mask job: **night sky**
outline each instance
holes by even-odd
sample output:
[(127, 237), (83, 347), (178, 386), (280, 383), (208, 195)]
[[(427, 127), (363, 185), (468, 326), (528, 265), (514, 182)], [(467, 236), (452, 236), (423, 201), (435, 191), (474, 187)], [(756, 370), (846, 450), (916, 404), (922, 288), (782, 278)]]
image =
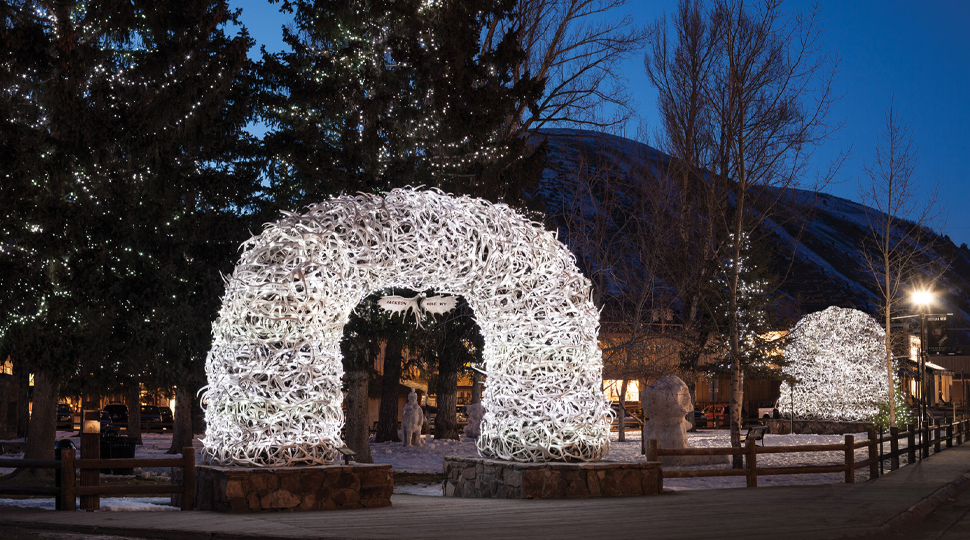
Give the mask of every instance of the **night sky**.
[[(959, 0), (931, 1), (880, 0), (820, 1), (823, 48), (842, 58), (835, 81), (835, 93), (843, 96), (834, 107), (829, 122), (844, 124), (831, 140), (818, 148), (813, 159), (815, 170), (810, 172), (808, 180), (824, 171), (839, 152), (851, 148), (850, 157), (841, 168), (836, 183), (825, 190), (834, 195), (857, 201), (861, 182), (869, 181), (863, 166), (872, 161), (878, 135), (885, 129), (885, 112), (892, 102), (897, 114), (910, 124), (913, 143), (919, 157), (915, 175), (925, 190), (938, 184), (945, 206), (942, 218), (933, 227), (949, 237), (958, 245), (970, 242), (970, 179), (961, 161), (970, 151), (970, 2)], [(281, 28), (289, 19), (278, 11), (278, 4), (270, 4), (265, 0), (230, 0), (231, 6), (243, 8), (242, 21), (258, 44), (252, 55), (256, 56), (261, 45), (271, 52), (282, 50)], [(625, 72), (632, 94), (650, 134), (660, 128), (655, 103), (656, 95), (644, 73), (642, 53), (627, 61)], [(633, 0), (623, 9), (633, 13), (639, 24), (649, 24), (665, 12), (669, 14), (676, 8), (677, 0)], [(813, 3), (808, 0), (789, 0), (784, 9), (806, 11)]]

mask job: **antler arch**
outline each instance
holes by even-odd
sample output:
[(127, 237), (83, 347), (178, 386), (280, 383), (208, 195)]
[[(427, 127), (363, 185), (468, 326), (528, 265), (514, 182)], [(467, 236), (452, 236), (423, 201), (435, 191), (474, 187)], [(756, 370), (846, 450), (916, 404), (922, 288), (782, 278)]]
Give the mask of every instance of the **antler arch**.
[(214, 341), (206, 360), (208, 386), (202, 391), (208, 430), (203, 440), (205, 457), (214, 463), (261, 466), (329, 463), (340, 448), (342, 362), (338, 343), (353, 308), (372, 291), (393, 287), (427, 289), (464, 296), (474, 312), (486, 344), (483, 352), (488, 383), (482, 398), (486, 410), (477, 447), (484, 456), (522, 462), (601, 459), (608, 449), (611, 411), (601, 388), (602, 360), (598, 345), (599, 315), (591, 301), (590, 282), (578, 272), (573, 256), (552, 234), (504, 205), (468, 197), (454, 197), (438, 191), (405, 188), (378, 195), (341, 196), (310, 207), (305, 214), (289, 213), (243, 245), (244, 251), (228, 283), (220, 314), (213, 327)]

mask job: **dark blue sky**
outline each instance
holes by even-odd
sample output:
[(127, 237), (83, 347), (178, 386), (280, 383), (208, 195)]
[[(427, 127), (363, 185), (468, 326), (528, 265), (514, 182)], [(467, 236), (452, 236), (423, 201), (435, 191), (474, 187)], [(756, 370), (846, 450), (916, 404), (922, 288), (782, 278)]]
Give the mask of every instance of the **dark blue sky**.
[[(920, 151), (915, 176), (927, 190), (938, 182), (946, 208), (935, 228), (948, 236), (958, 245), (970, 242), (970, 178), (962, 161), (970, 155), (970, 2), (963, 0), (908, 1), (904, 0), (829, 0), (820, 2), (823, 47), (842, 57), (835, 83), (836, 93), (843, 96), (833, 109), (830, 122), (845, 122), (841, 130), (815, 152), (814, 162), (820, 172), (843, 149), (851, 147), (852, 153), (839, 172), (837, 184), (827, 187), (826, 192), (858, 202), (859, 184), (868, 180), (863, 165), (871, 162), (878, 135), (885, 129), (885, 112), (892, 101), (897, 114), (911, 125), (913, 144)], [(288, 19), (265, 0), (230, 0), (232, 6), (243, 8), (243, 22), (259, 46), (263, 45), (272, 52), (282, 49), (281, 28)], [(643, 72), (642, 53), (628, 61), (624, 69), (639, 111), (651, 133), (659, 127), (655, 102), (656, 96)], [(678, 0), (631, 0), (627, 8), (642, 25), (652, 23), (660, 14), (674, 11)], [(808, 0), (788, 0), (784, 9), (805, 10), (813, 3)]]

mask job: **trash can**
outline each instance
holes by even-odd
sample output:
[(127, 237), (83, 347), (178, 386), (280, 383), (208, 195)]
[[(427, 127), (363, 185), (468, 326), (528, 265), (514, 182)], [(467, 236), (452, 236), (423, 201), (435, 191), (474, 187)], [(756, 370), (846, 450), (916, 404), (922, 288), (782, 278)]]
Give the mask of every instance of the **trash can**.
[[(125, 436), (117, 436), (109, 435), (101, 438), (100, 443), (100, 455), (101, 459), (119, 459), (126, 458), (130, 459), (135, 457), (136, 438)], [(125, 475), (133, 474), (133, 468), (120, 468), (102, 469), (101, 472), (106, 474)]]
[[(61, 451), (64, 449), (77, 449), (72, 440), (66, 439), (60, 439), (55, 444), (55, 460), (60, 461), (61, 459)], [(59, 467), (55, 469), (55, 487), (60, 488), (62, 484), (61, 468)], [(61, 497), (57, 496), (55, 499), (55, 510), (63, 510)]]

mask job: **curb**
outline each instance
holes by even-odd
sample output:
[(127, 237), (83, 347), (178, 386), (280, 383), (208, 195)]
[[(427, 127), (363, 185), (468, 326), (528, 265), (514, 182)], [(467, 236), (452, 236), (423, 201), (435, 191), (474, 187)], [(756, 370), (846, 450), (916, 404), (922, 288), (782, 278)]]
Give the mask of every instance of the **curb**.
[(352, 538), (323, 536), (275, 536), (239, 534), (220, 532), (203, 532), (180, 530), (161, 530), (106, 526), (100, 525), (77, 525), (30, 522), (13, 522), (4, 524), (13, 529), (67, 532), (71, 533), (117, 537), (140, 538), (148, 540), (304, 540), (312, 538), (314, 540), (353, 540)]
[(911, 525), (922, 520), (944, 503), (970, 488), (970, 472), (942, 487), (890, 520), (870, 534), (875, 535), (885, 535), (904, 527)]

